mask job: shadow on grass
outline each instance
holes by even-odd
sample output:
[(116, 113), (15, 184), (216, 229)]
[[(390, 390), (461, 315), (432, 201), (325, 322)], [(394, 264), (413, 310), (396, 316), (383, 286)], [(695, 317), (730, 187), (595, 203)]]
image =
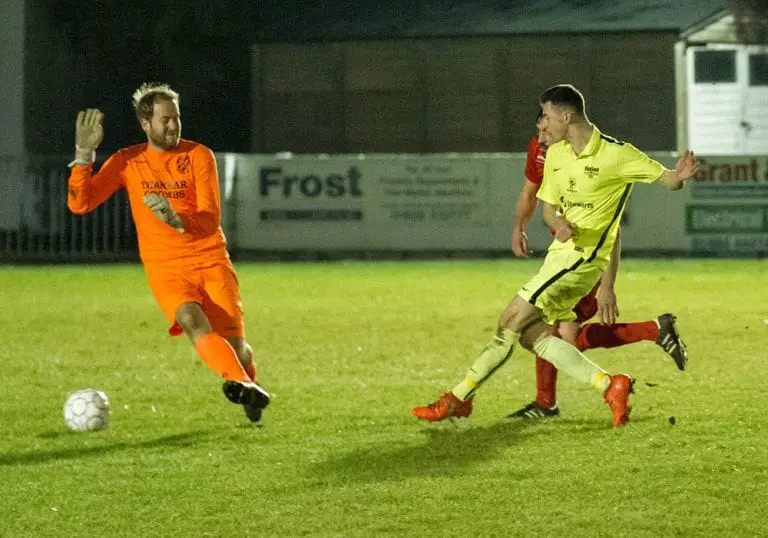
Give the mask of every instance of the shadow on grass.
[[(581, 420), (575, 419), (540, 422), (520, 420), (503, 420), (489, 425), (474, 427), (461, 422), (456, 425), (445, 423), (424, 428), (425, 443), (415, 444), (380, 443), (355, 450), (312, 466), (310, 473), (322, 481), (347, 482), (373, 482), (398, 481), (413, 477), (436, 476), (449, 476), (466, 474), (466, 468), (496, 457), (500, 451), (510, 446), (517, 445), (535, 436), (552, 434), (552, 425), (562, 434), (600, 433), (622, 435), (623, 430), (611, 431), (610, 418)], [(652, 417), (637, 418), (633, 423), (651, 421)], [(523, 478), (526, 470), (521, 470)]]
[(503, 448), (519, 443), (522, 431), (531, 423), (520, 421), (501, 421), (487, 426), (471, 427), (461, 424), (454, 426), (444, 424), (423, 429), (426, 439), (426, 443), (397, 446), (390, 443), (361, 448), (313, 466), (311, 473), (325, 480), (376, 482), (392, 480), (396, 481), (416, 476), (445, 476), (463, 473), (464, 467), (492, 458)]
[[(102, 456), (106, 454), (133, 449), (167, 447), (182, 447), (194, 445), (200, 440), (219, 432), (211, 431), (194, 431), (185, 433), (170, 435), (144, 441), (132, 443), (128, 442), (121, 442), (110, 444), (106, 439), (103, 444), (92, 446), (80, 446), (57, 449), (0, 454), (0, 467), (31, 465), (53, 461), (78, 459)], [(48, 432), (38, 436), (47, 439), (57, 439), (81, 434), (52, 432)]]
[[(571, 432), (607, 432), (612, 430), (610, 415), (606, 418), (591, 418), (587, 419), (573, 418), (558, 419), (557, 424), (560, 424)], [(638, 424), (649, 423), (662, 420), (666, 423), (666, 417), (660, 418), (661, 416), (637, 413), (632, 413), (630, 423), (626, 428), (628, 432)], [(619, 433), (625, 429), (623, 426), (615, 433)]]

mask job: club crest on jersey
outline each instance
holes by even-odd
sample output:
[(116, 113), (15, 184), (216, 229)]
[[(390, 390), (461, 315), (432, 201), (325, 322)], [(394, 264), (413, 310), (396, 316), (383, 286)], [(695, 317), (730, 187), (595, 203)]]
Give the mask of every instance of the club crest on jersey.
[(190, 160), (189, 155), (185, 153), (185, 154), (178, 156), (176, 160), (176, 165), (178, 173), (185, 173), (188, 169), (190, 165)]
[(569, 178), (569, 184), (567, 190), (568, 192), (575, 193), (576, 191), (576, 180), (573, 178)]
[(584, 174), (587, 178), (592, 179), (596, 178), (599, 174), (599, 167), (585, 166), (584, 170)]

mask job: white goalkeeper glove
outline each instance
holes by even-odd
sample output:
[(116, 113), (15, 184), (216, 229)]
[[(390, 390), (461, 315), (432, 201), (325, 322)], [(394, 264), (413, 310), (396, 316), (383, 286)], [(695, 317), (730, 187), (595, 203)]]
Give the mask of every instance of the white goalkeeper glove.
[(152, 211), (159, 220), (175, 229), (181, 233), (184, 233), (184, 225), (182, 220), (172, 208), (168, 199), (155, 193), (151, 193), (143, 196), (143, 202), (146, 207)]
[(67, 166), (71, 167), (77, 165), (88, 165), (93, 163), (95, 159), (95, 150), (101, 143), (104, 137), (103, 124), (104, 113), (97, 109), (87, 109), (78, 113), (75, 126), (75, 159)]

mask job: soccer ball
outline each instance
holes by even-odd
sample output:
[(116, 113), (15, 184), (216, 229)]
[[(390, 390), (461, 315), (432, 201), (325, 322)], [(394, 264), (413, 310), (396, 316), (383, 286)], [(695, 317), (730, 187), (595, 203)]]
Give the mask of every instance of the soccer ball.
[(92, 431), (96, 431), (106, 429), (109, 423), (111, 415), (111, 411), (109, 401), (107, 395), (102, 391), (90, 389), (84, 389), (71, 394), (66, 401), (64, 405), (64, 417), (68, 427), (75, 432)]

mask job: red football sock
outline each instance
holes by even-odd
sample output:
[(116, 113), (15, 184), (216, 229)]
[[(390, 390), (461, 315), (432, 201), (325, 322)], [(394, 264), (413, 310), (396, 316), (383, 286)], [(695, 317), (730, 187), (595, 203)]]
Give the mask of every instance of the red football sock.
[(537, 389), (536, 402), (543, 407), (552, 408), (556, 403), (556, 389), (557, 375), (558, 371), (552, 364), (540, 357), (536, 357), (536, 375)]
[(582, 326), (576, 338), (576, 347), (581, 351), (597, 348), (611, 348), (646, 340), (655, 342), (660, 334), (656, 321), (646, 321), (648, 322), (624, 323), (609, 325), (603, 325), (595, 323)]
[(223, 338), (215, 333), (208, 333), (199, 338), (195, 343), (195, 347), (198, 353), (205, 363), (215, 372), (223, 377), (226, 381), (232, 381), (251, 382), (251, 379), (239, 360), (235, 351), (229, 343)]

